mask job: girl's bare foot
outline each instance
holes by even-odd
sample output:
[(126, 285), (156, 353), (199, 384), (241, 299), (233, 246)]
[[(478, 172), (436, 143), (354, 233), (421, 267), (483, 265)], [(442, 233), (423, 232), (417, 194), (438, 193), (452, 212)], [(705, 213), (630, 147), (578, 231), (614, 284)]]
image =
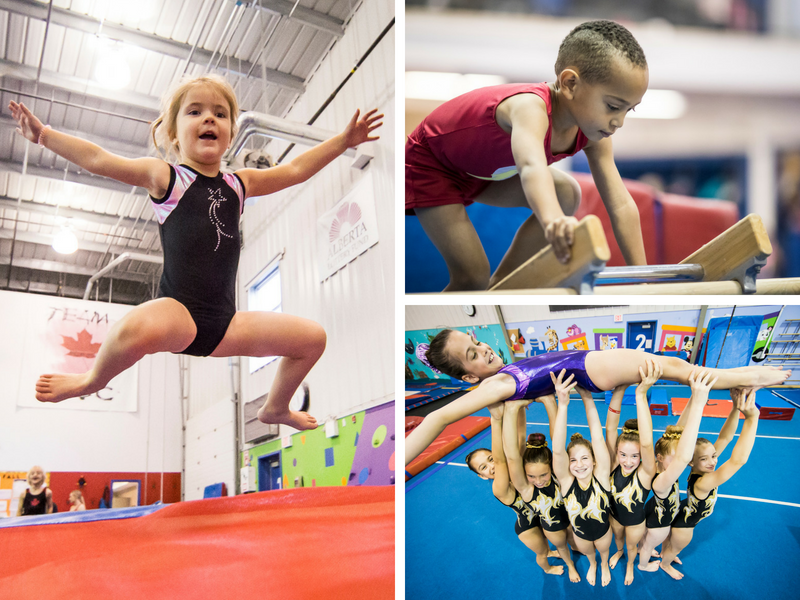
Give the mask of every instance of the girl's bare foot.
[(624, 549), (619, 549), (615, 554), (610, 557), (609, 561), (609, 565), (611, 569), (614, 569), (619, 560), (621, 559), (624, 553)]
[(627, 564), (626, 572), (626, 576), (624, 581), (624, 585), (629, 585), (634, 581), (634, 576), (633, 563), (631, 562)]
[(683, 574), (679, 572), (670, 565), (666, 565), (666, 566), (662, 563), (660, 563), (661, 569), (671, 576), (674, 580), (679, 580), (683, 578)]
[(781, 385), (791, 376), (792, 370), (780, 370), (766, 369), (762, 367), (760, 371), (757, 372), (758, 378), (757, 384), (753, 386), (757, 389), (768, 386)]
[(294, 411), (287, 409), (282, 412), (276, 411), (267, 403), (258, 410), (257, 417), (262, 423), (277, 424), (284, 424), (299, 430), (309, 430), (317, 428), (318, 424), (315, 418), (307, 412)]
[(581, 579), (578, 573), (573, 564), (572, 566), (568, 565), (568, 571), (569, 577), (571, 582), (575, 583), (580, 582)]
[(561, 565), (552, 565), (547, 569), (546, 568), (545, 573), (548, 574), (555, 575), (559, 575), (563, 574), (563, 566)]
[(610, 583), (611, 579), (611, 573), (608, 565), (601, 564), (601, 583), (604, 588)]
[(591, 565), (586, 575), (586, 579), (588, 583), (592, 586), (594, 586), (596, 582), (596, 565)]
[(35, 396), (38, 401), (56, 403), (71, 398), (90, 394), (102, 389), (103, 386), (93, 387), (89, 385), (88, 374), (47, 374), (40, 376), (35, 386), (36, 393)]
[(639, 570), (649, 572), (653, 572), (657, 571), (659, 567), (660, 561), (652, 561), (643, 565), (641, 562), (638, 565)]

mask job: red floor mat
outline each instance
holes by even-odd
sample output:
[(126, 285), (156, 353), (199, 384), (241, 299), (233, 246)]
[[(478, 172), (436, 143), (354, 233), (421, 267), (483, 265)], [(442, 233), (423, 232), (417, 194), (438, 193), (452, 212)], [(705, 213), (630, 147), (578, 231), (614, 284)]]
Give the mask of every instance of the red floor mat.
[[(406, 467), (406, 480), (417, 474), (441, 458), (490, 425), (490, 417), (469, 416), (447, 426), (444, 430), (428, 448)], [(415, 417), (406, 417), (407, 422), (411, 419)]]
[(3, 556), (0, 562), (0, 589), (6, 598), (32, 598), (37, 597), (87, 599), (118, 597), (133, 600), (175, 599), (218, 600), (226, 598), (349, 599), (391, 598), (394, 594), (394, 486), (367, 487), (323, 487), (286, 490), (179, 503), (168, 506), (148, 516), (122, 520), (7, 528), (0, 531)]

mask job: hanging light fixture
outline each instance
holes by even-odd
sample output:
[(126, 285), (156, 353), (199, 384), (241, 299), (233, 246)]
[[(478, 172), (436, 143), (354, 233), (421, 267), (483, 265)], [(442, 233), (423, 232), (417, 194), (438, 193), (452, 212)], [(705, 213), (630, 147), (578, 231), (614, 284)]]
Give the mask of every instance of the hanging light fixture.
[(124, 51), (122, 44), (111, 40), (101, 39), (98, 50), (99, 55), (96, 61), (94, 73), (94, 77), (98, 84), (108, 89), (121, 89), (129, 84), (131, 76), (131, 72)]
[(52, 246), (55, 251), (61, 254), (73, 254), (78, 248), (78, 240), (71, 228), (64, 226), (54, 238)]

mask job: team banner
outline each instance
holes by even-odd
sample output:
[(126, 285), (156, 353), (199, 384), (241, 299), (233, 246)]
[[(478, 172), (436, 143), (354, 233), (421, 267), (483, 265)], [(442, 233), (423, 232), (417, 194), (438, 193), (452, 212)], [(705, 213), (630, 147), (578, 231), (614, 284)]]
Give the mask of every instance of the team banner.
[(58, 403), (39, 402), (35, 397), (35, 384), (40, 375), (57, 373), (82, 374), (92, 369), (100, 347), (112, 326), (128, 312), (132, 307), (65, 298), (51, 297), (48, 303), (34, 307), (27, 314), (28, 321), (22, 347), (23, 356), (17, 402), (18, 406), (48, 409), (62, 409), (135, 412), (137, 407), (138, 366), (133, 366), (111, 380), (105, 388), (88, 396), (68, 399)]

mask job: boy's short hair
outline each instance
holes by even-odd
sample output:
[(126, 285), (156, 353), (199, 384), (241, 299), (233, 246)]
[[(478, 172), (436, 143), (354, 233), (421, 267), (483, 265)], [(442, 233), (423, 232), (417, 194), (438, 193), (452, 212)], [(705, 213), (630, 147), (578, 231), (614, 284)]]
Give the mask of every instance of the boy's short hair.
[(565, 68), (575, 67), (581, 78), (592, 84), (606, 82), (610, 76), (613, 56), (625, 57), (634, 67), (647, 68), (647, 63), (643, 50), (631, 33), (624, 27), (612, 21), (603, 20), (585, 22), (576, 27), (565, 37), (560, 46), (555, 66), (555, 70), (557, 77)]

